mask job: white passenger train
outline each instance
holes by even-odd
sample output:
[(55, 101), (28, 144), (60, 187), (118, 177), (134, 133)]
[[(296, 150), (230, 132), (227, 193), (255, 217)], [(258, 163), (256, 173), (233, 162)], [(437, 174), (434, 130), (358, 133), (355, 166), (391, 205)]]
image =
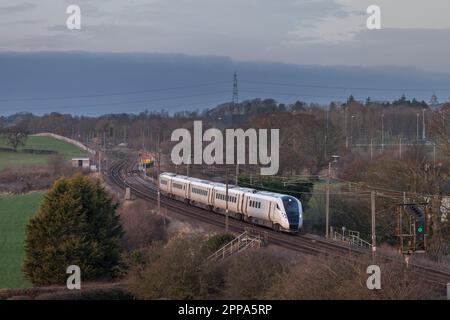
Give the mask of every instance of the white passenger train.
[[(234, 218), (269, 227), (275, 230), (294, 232), (299, 231), (302, 227), (303, 222), (302, 211), (302, 204), (297, 198), (288, 195), (257, 190), (229, 185), (228, 192), (228, 208), (229, 216)], [(166, 172), (161, 174), (159, 180), (161, 193), (166, 196), (180, 200), (193, 205), (205, 208), (218, 213), (225, 213), (226, 209), (226, 184), (213, 182)]]

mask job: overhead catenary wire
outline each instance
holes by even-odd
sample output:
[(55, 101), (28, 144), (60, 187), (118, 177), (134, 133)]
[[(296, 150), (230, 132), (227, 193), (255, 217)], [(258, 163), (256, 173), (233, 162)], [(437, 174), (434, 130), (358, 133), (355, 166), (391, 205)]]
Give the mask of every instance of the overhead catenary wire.
[(152, 93), (156, 92), (176, 90), (183, 89), (192, 89), (190, 88), (209, 86), (225, 83), (227, 83), (230, 81), (218, 81), (214, 82), (211, 82), (199, 84), (186, 85), (161, 88), (157, 88), (142, 90), (131, 91), (119, 92), (115, 92), (98, 94), (76, 95), (71, 96), (37, 97), (31, 97), (11, 99), (0, 99), (0, 102), (29, 101), (54, 100), (76, 99), (91, 98), (101, 97), (116, 96), (136, 94), (147, 93)]
[[(121, 96), (128, 95), (160, 92), (201, 87), (205, 87), (219, 85), (229, 83), (228, 79), (212, 82), (162, 88), (157, 88), (142, 90), (119, 92), (115, 92), (92, 94), (67, 96), (37, 97), (14, 98), (8, 99), (0, 99), (0, 104), (5, 103), (29, 101), (39, 102), (57, 100), (80, 99)], [(140, 100), (116, 101), (104, 103), (91, 103), (85, 104), (77, 103), (76, 105), (64, 106), (10, 106), (6, 108), (2, 108), (2, 111), (34, 110), (39, 111), (74, 108), (78, 109), (89, 108), (97, 106), (120, 105), (126, 105), (140, 103), (144, 103), (148, 105), (166, 100), (181, 99), (186, 99), (192, 97), (206, 95), (213, 95), (230, 92), (228, 91), (209, 92), (191, 95), (172, 97), (142, 99)], [(246, 98), (247, 100), (259, 97), (260, 94), (266, 94), (274, 96), (278, 95), (287, 96), (289, 95), (294, 96), (301, 100), (304, 97), (309, 97), (333, 99), (346, 99), (350, 93), (348, 92), (338, 95), (307, 94), (303, 92), (280, 92), (264, 90), (257, 90), (247, 89), (241, 86), (241, 94), (250, 93)], [(334, 86), (297, 83), (264, 82), (262, 81), (244, 81), (241, 83), (267, 85), (291, 86), (346, 90), (363, 90), (386, 91), (413, 91), (418, 89), (411, 89), (401, 88), (397, 89), (391, 88), (372, 88), (354, 87)], [(187, 102), (186, 104), (173, 106), (161, 105), (157, 107), (167, 108), (184, 107), (191, 106), (196, 102)], [(216, 103), (220, 104), (229, 100), (225, 97)], [(128, 108), (125, 112), (130, 112), (141, 111), (136, 109), (131, 110)], [(382, 98), (378, 97), (378, 99), (387, 100), (392, 100), (392, 98)], [(367, 97), (357, 97), (356, 98), (364, 99)], [(253, 96), (250, 94), (258, 94), (258, 96)]]
[[(100, 103), (86, 104), (82, 104), (70, 105), (55, 107), (38, 107), (34, 106), (26, 107), (20, 107), (29, 110), (63, 109), (74, 108), (79, 109), (86, 108), (90, 108), (100, 106), (108, 106), (125, 105), (141, 103), (150, 104), (156, 102), (171, 100), (185, 99), (194, 97), (205, 96), (220, 94), (227, 94), (229, 91), (216, 91), (218, 92), (213, 92), (180, 96), (168, 97), (164, 98), (135, 100), (115, 102)], [(17, 109), (17, 108), (0, 108), (1, 111), (9, 111)], [(182, 106), (186, 104), (182, 104)]]
[(327, 85), (323, 85), (303, 83), (291, 83), (268, 81), (256, 81), (241, 79), (240, 82), (245, 83), (264, 85), (280, 86), (289, 87), (301, 87), (314, 88), (327, 89), (350, 90), (355, 90), (378, 91), (391, 91), (395, 92), (406, 91), (416, 91), (421, 92), (421, 91), (425, 92), (430, 91), (450, 91), (450, 88), (391, 88), (393, 87), (387, 88), (361, 87), (343, 86)]

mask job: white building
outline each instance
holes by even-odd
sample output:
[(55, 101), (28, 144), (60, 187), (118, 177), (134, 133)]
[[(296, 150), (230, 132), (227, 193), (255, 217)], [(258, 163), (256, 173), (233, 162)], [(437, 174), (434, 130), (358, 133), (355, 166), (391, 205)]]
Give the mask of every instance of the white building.
[(89, 170), (90, 168), (90, 159), (85, 157), (82, 157), (78, 158), (72, 158), (72, 166), (75, 167)]

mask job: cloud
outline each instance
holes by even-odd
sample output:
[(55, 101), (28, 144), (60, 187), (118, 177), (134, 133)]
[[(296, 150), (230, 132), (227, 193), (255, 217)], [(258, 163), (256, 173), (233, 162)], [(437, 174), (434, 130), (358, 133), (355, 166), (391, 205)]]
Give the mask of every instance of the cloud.
[(356, 35), (366, 30), (366, 21), (368, 16), (365, 11), (370, 5), (375, 4), (381, 8), (382, 29), (434, 29), (436, 30), (450, 28), (450, 19), (447, 18), (450, 11), (450, 4), (448, 0), (435, 0), (431, 3), (426, 1), (418, 0), (379, 0), (375, 1), (371, 0), (328, 0), (313, 1), (307, 0), (306, 2), (298, 1), (297, 5), (329, 5), (332, 1), (337, 9), (331, 13), (326, 12), (318, 19), (299, 20), (299, 22), (295, 28), (287, 32), (285, 43), (293, 44), (306, 41), (313, 42), (326, 42), (333, 43), (341, 41), (352, 41)]
[(25, 11), (30, 10), (36, 8), (36, 5), (32, 3), (23, 3), (19, 4), (15, 4), (3, 6), (0, 6), (0, 14), (4, 15), (7, 14), (18, 13), (22, 13)]
[[(450, 0), (433, 0), (432, 4), (422, 0), (217, 0), (116, 0), (92, 1), (84, 0), (70, 1), (40, 0), (37, 5), (19, 0), (1, 0), (0, 13), (8, 11), (15, 14), (4, 14), (0, 20), (0, 47), (4, 50), (69, 50), (127, 52), (172, 52), (199, 55), (225, 55), (236, 59), (265, 60), (300, 63), (310, 62), (322, 64), (346, 64), (352, 61), (359, 64), (403, 64), (409, 61), (425, 68), (438, 68), (439, 64), (450, 70), (447, 60), (439, 52), (448, 52), (450, 47), (448, 40)], [(65, 28), (67, 4), (77, 3), (81, 7), (82, 21), (82, 31), (70, 31)], [(367, 7), (375, 3), (381, 7), (383, 30), (370, 32), (366, 29)], [(430, 53), (435, 59), (424, 59), (424, 54), (430, 47), (440, 48)], [(369, 52), (367, 48), (384, 52), (378, 55)], [(321, 50), (331, 50), (324, 54)], [(392, 54), (384, 54), (388, 49)]]

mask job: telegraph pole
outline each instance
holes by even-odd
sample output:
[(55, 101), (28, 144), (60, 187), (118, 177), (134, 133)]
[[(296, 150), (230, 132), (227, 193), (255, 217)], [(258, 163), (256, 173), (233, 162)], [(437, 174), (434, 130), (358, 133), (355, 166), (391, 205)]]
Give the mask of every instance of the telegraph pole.
[(226, 201), (226, 210), (225, 227), (225, 232), (228, 233), (229, 227), (229, 219), (228, 202), (228, 171), (228, 167), (226, 167)]
[(346, 109), (344, 106), (344, 129), (346, 141), (346, 148), (348, 148), (348, 140), (347, 125), (347, 118)]
[(373, 139), (371, 139), (370, 142), (370, 159), (373, 160)]
[(422, 122), (423, 120), (422, 127), (422, 138), (425, 144), (426, 136), (425, 119), (425, 109), (422, 109), (422, 119), (423, 117)]
[(101, 151), (99, 148), (99, 153), (98, 157), (99, 161), (98, 159), (99, 163), (99, 168), (98, 168), (100, 175), (102, 174), (101, 169), (101, 160), (102, 162), (101, 157)]
[(442, 111), (442, 134), (444, 135), (446, 134), (445, 125), (445, 113), (446, 112)]
[(325, 211), (326, 215), (326, 238), (329, 238), (329, 219), (330, 193), (330, 185), (331, 167), (331, 162), (330, 160), (328, 167), (328, 173), (326, 189), (326, 213)]
[(381, 138), (382, 150), (384, 150), (384, 114), (382, 114), (381, 117)]
[(157, 206), (158, 214), (160, 211), (160, 171), (161, 154), (160, 141), (160, 133), (158, 136), (158, 144), (157, 169)]
[(419, 137), (419, 113), (417, 113), (416, 116), (417, 117), (416, 122), (416, 145), (418, 145)]
[(434, 141), (433, 146), (433, 165), (435, 168), (436, 164), (436, 144)]
[(376, 251), (376, 221), (375, 217), (376, 213), (375, 202), (375, 195), (376, 195), (375, 191), (371, 191), (371, 217), (372, 223), (371, 221), (372, 245), (372, 254), (374, 258)]
[(233, 86), (233, 101), (232, 99), (233, 107), (236, 104), (238, 104), (238, 85), (237, 74), (235, 71), (234, 75)]
[[(239, 103), (239, 93), (237, 83), (237, 73), (235, 72), (233, 76), (233, 108), (237, 104)], [(238, 185), (239, 167), (239, 163), (237, 163), (237, 157), (236, 159), (236, 174), (235, 183), (233, 183), (237, 186)], [(228, 223), (228, 168), (227, 171), (227, 200), (227, 225)], [(228, 224), (227, 226), (227, 232), (228, 230)], [(233, 109), (234, 112), (234, 108)]]
[[(329, 106), (326, 111), (326, 128), (325, 133), (324, 154), (325, 152), (324, 157), (325, 159), (328, 158), (327, 151), (328, 138), (329, 124)], [(294, 146), (294, 151), (295, 149), (295, 144)]]
[[(403, 254), (403, 250), (404, 246), (403, 241), (403, 213), (405, 209), (406, 203), (406, 192), (403, 192), (403, 207), (399, 208), (399, 225), (400, 243), (400, 249), (401, 247), (400, 253)], [(411, 223), (410, 224), (411, 226)]]
[(350, 121), (351, 135), (350, 140), (351, 146), (355, 145), (353, 143), (353, 119), (357, 116), (353, 115), (352, 115), (350, 119)]

